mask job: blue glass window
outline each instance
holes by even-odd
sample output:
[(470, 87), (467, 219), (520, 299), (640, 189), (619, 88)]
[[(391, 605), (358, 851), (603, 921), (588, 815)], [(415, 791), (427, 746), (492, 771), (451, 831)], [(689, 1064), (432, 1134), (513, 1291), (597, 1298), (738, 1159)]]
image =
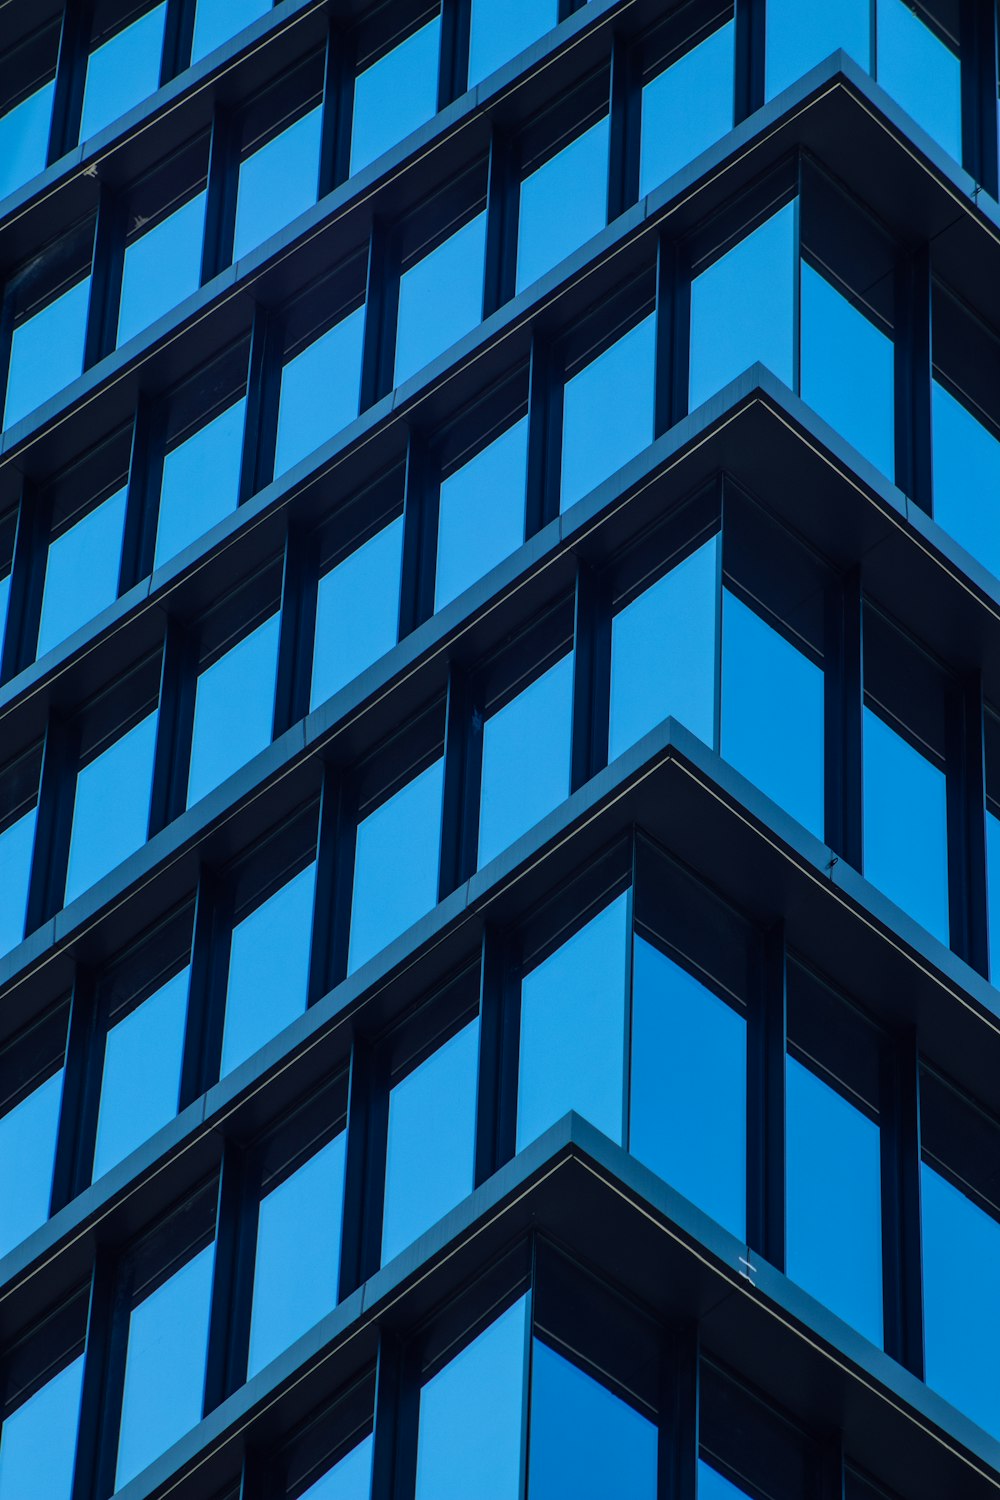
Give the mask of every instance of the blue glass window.
[(0, 198), (12, 193), (45, 168), (46, 164), (54, 84), (50, 81), (24, 99), (0, 118)]
[(147, 836), (157, 716), (153, 711), (78, 772), (65, 894), (66, 905), (142, 846)]
[(630, 1500), (656, 1500), (658, 1432), (655, 1424), (603, 1385), (537, 1338), (532, 1343), (529, 1481), (529, 1500), (560, 1500), (571, 1495), (576, 1500), (605, 1500), (611, 1496), (628, 1496)]
[(746, 1023), (744, 1017), (651, 943), (636, 935), (634, 947), (629, 1148), (632, 1154), (738, 1237), (746, 1235)]
[(440, 38), (440, 18), (436, 18), (359, 74), (355, 83), (350, 172), (355, 173), (386, 152), (436, 113), (437, 105)]
[(892, 340), (809, 264), (801, 264), (801, 395), (813, 408), (890, 479), (894, 474), (894, 349)]
[(122, 345), (170, 311), (199, 288), (201, 280), (202, 247), (204, 234), (206, 195), (201, 192), (130, 244), (125, 253), (117, 336), (117, 345)]
[(271, 743), (277, 663), (279, 616), (274, 614), (198, 675), (187, 800), (190, 807)]
[(4, 413), (4, 427), (8, 428), (77, 378), (82, 371), (91, 279), (89, 275), (55, 298), (39, 311), (13, 328)]
[(274, 473), (278, 477), (355, 419), (359, 410), (364, 308), (359, 308), (321, 335), (285, 364), (282, 372)]
[(154, 567), (160, 567), (237, 508), (245, 413), (245, 398), (240, 398), (164, 456), (154, 560)]
[(63, 1070), (59, 1070), (0, 1118), (0, 1199), (5, 1207), (0, 1223), (0, 1256), (5, 1255), (48, 1219), (59, 1116), (62, 1096)]
[(480, 213), (431, 252), (404, 272), (400, 280), (395, 359), (394, 384), (399, 385), (442, 353), (479, 324), (482, 316), (486, 215)]
[(689, 405), (692, 410), (756, 362), (761, 362), (790, 387), (794, 379), (793, 330), (795, 268), (795, 205), (790, 203), (763, 223), (694, 279), (691, 288), (691, 321)]
[(640, 170), (640, 196), (646, 195), (727, 133), (733, 125), (734, 74), (734, 23), (729, 21), (684, 54), (645, 85), (642, 91)]
[[(655, 330), (653, 316), (647, 317), (566, 382), (564, 393), (563, 435), (560, 508), (564, 511), (644, 449), (653, 439), (654, 353)], [(606, 420), (607, 412), (613, 408), (617, 415), (613, 424)]]
[(570, 653), (541, 675), (511, 701), (484, 722), (478, 860), (480, 867), (514, 842), (562, 802), (569, 795), (574, 654)]
[(598, 121), (521, 182), (516, 277), (517, 292), (539, 278), (603, 228), (607, 221), (607, 199), (609, 126), (607, 117)]
[(768, 0), (766, 46), (766, 95), (769, 100), (837, 50), (846, 51), (866, 72), (870, 67), (870, 0)]
[(81, 1354), (6, 1418), (0, 1431), (0, 1500), (71, 1500), (84, 1361)]
[(866, 705), (863, 717), (864, 775), (864, 872), (867, 878), (945, 944), (949, 941), (947, 846), (947, 803), (945, 774)]
[(2, 648), (6, 627), (9, 602), (11, 577), (9, 573), (0, 580), (0, 650)]
[(718, 628), (718, 537), (704, 544), (614, 615), (612, 625), (609, 759), (614, 759), (669, 715), (677, 719), (711, 746), (715, 742), (715, 672)]
[(445, 606), (519, 547), (524, 540), (528, 419), (522, 418), (474, 457), (443, 480), (440, 487), (435, 610)]
[(285, 226), (316, 202), (318, 187), (322, 111), (316, 107), (245, 159), (240, 166), (233, 259), (238, 260)]
[(932, 437), (934, 516), (937, 521), (995, 575), (1000, 577), (1000, 442), (966, 407), (935, 380), (932, 385)]
[(270, 10), (272, 0), (197, 0), (192, 49), (192, 62), (196, 62), (221, 45)]
[(697, 1485), (698, 1500), (748, 1500), (746, 1492), (721, 1475), (716, 1469), (699, 1458)]
[(824, 677), (821, 669), (729, 591), (724, 589), (723, 620), (722, 754), (732, 765), (821, 839), (824, 833)]
[(173, 1119), (178, 1109), (190, 971), (184, 968), (109, 1029), (106, 1040), (92, 1180), (96, 1180)]
[(469, 71), (469, 87), (474, 86), (534, 42), (558, 23), (558, 0), (472, 0)]
[(786, 1059), (786, 1269), (789, 1276), (879, 1346), (883, 1338), (880, 1138), (878, 1125), (817, 1074), (790, 1055)]
[(627, 896), (622, 894), (528, 974), (522, 981), (516, 1148), (521, 1149), (572, 1109), (617, 1141), (622, 1140), (626, 997)]
[(524, 1297), (492, 1323), (474, 1341), (423, 1385), (420, 1393), (415, 1500), (498, 1500), (518, 1500), (520, 1489), (522, 1434), (522, 1404), (528, 1312)]
[(443, 783), (443, 762), (440, 758), (367, 816), (358, 826), (349, 949), (349, 972), (353, 972), (435, 906), (438, 896), (439, 860)]
[(300, 1496), (300, 1500), (369, 1500), (371, 1481), (373, 1441), (370, 1435), (342, 1458), (329, 1473), (325, 1475)]
[(37, 809), (33, 808), (0, 831), (0, 887), (5, 893), (5, 899), (0, 905), (0, 957), (14, 948), (23, 939), (27, 907), (28, 892)]
[(222, 1077), (244, 1061), (306, 1010), (316, 864), (311, 863), (238, 923), (232, 931), (221, 1068)]
[(390, 1090), (382, 1242), (383, 1264), (404, 1249), (473, 1190), (479, 1026), (477, 1021), (469, 1024), (401, 1080)]
[(315, 707), (352, 681), (396, 644), (398, 628), (403, 529), (403, 519), (399, 516), (320, 578), (317, 600), (315, 639), (310, 706)]
[(877, 19), (877, 75), (879, 83), (895, 97), (907, 112), (957, 160), (961, 161), (961, 67), (957, 51), (932, 29), (922, 14), (904, 0), (878, 0)]
[(80, 133), (80, 140), (84, 142), (158, 90), (166, 10), (166, 3), (160, 3), (96, 48), (90, 55), (87, 68)]
[(259, 1211), (248, 1365), (248, 1379), (271, 1361), (336, 1305), (340, 1259), (346, 1136), (343, 1130), (262, 1198)]
[(201, 1251), (133, 1308), (129, 1326), (115, 1486), (118, 1490), (200, 1421), (202, 1411), (214, 1253), (212, 1244)]
[(120, 489), (89, 512), (52, 542), (48, 549), (36, 656), (41, 657), (90, 621), (117, 598), (127, 490)]

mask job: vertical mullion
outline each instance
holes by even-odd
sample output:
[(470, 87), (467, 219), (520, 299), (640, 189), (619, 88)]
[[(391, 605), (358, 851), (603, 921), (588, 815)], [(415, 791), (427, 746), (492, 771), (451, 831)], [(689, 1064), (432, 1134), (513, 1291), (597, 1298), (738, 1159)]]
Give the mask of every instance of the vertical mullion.
[(764, 104), (765, 98), (765, 61), (766, 27), (765, 0), (735, 0), (735, 77), (734, 122), (736, 126)]
[(162, 481), (166, 411), (163, 403), (157, 403), (141, 395), (136, 403), (129, 468), (126, 511), (118, 589), (119, 596), (151, 574), (154, 565), (159, 499)]
[(39, 788), (35, 839), (27, 906), (25, 933), (29, 934), (55, 914), (62, 906), (68, 865), (74, 803), (78, 739), (76, 730), (54, 714), (50, 714), (45, 737)]
[(529, 381), (528, 448), (526, 485), (526, 540), (559, 515), (564, 373), (556, 353), (536, 328), (531, 341)]
[(78, 1436), (71, 1500), (91, 1500), (94, 1495), (110, 1494), (113, 1489), (124, 1382), (124, 1369), (128, 1327), (128, 1304), (125, 1287), (119, 1277), (113, 1254), (109, 1250), (98, 1248), (91, 1277), (85, 1360), (78, 1425)]
[(929, 514), (932, 509), (932, 329), (931, 325), (932, 287), (929, 246), (925, 246), (914, 253), (901, 256), (896, 268), (894, 361), (895, 365), (895, 483), (914, 503)]
[(248, 1359), (257, 1211), (257, 1178), (245, 1153), (232, 1142), (227, 1142), (221, 1162), (203, 1411), (206, 1416), (245, 1380)]
[(443, 809), (438, 900), (442, 900), (474, 874), (477, 866), (478, 830), (482, 765), (482, 739), (483, 717), (461, 669), (453, 662), (450, 667), (447, 698)]
[(86, 0), (73, 4), (64, 2), (47, 156), (48, 163), (52, 164), (77, 145), (81, 123), (83, 99), (86, 76), (91, 18), (91, 4)]
[(248, 364), (247, 391), (238, 498), (238, 503), (242, 505), (273, 479), (279, 409), (283, 331), (280, 318), (263, 304), (257, 304), (254, 311)]
[(20, 500), (10, 580), (6, 629), (0, 661), (0, 681), (7, 681), (35, 660), (40, 622), (47, 558), (50, 506), (31, 487), (27, 481), (23, 481)]
[(995, 198), (998, 189), (997, 74), (997, 6), (987, 0), (960, 0), (960, 47), (962, 110), (962, 163), (977, 183)]
[(411, 428), (408, 437), (405, 478), (402, 560), (397, 640), (402, 640), (434, 613), (434, 603), (438, 510), (440, 482), (432, 467), (422, 435)]
[(127, 201), (107, 185), (101, 184), (92, 256), (91, 284), (84, 349), (83, 370), (87, 371), (116, 347), (125, 253), (127, 221)]
[(610, 76), (609, 127), (609, 164), (607, 216), (609, 224), (639, 200), (639, 155), (641, 120), (641, 83), (634, 47), (629, 37), (617, 31), (613, 37)]
[(397, 316), (401, 270), (398, 236), (393, 228), (377, 218), (373, 223), (369, 244), (360, 401), (360, 412), (364, 412), (392, 389)]
[(205, 221), (200, 281), (203, 286), (233, 262), (238, 185), (238, 139), (236, 123), (228, 111), (218, 104), (213, 112), (207, 181)]
[(371, 1488), (371, 1500), (412, 1500), (416, 1479), (417, 1447), (417, 1426), (419, 1407), (419, 1371), (416, 1356), (404, 1348), (383, 1323), (380, 1333), (377, 1359)]
[(338, 1301), (342, 1302), (376, 1271), (380, 1265), (389, 1103), (388, 1069), (385, 1051), (357, 1034), (351, 1052), (346, 1153), (342, 1244)]
[(574, 792), (607, 765), (609, 737), (611, 629), (610, 608), (606, 581), (584, 562), (578, 560), (575, 593), (575, 631), (570, 788)]
[(203, 867), (199, 878), (193, 928), (188, 1009), (184, 1041), (179, 1113), (218, 1080), (221, 1060), (232, 919), (231, 895), (221, 885), (214, 872)]
[(846, 1477), (844, 1447), (841, 1435), (837, 1434), (820, 1443), (816, 1463), (818, 1500), (845, 1500), (846, 1490)]
[(947, 709), (947, 773), (950, 940), (955, 952), (985, 977), (989, 976), (985, 760), (985, 719), (981, 679), (978, 675), (957, 685), (949, 694)]
[(920, 1203), (919, 1057), (915, 1033), (911, 1029), (884, 1041), (880, 1070), (880, 1136), (881, 1154), (884, 1330), (886, 1351), (919, 1378), (923, 1378), (923, 1332)]
[(318, 577), (314, 534), (289, 523), (285, 541), (281, 598), (277, 676), (272, 738), (276, 738), (308, 713), (309, 706), (317, 601)]
[(825, 840), (834, 853), (860, 872), (862, 868), (863, 840), (863, 610), (860, 574), (856, 568), (830, 588), (827, 596), (824, 662), (825, 725)]
[(468, 82), (471, 18), (471, 0), (441, 0), (441, 39), (438, 96), (437, 106), (439, 111), (466, 92)]
[(186, 70), (191, 64), (195, 20), (196, 0), (167, 0), (159, 82), (161, 87)]
[(697, 1323), (678, 1325), (663, 1343), (657, 1467), (658, 1471), (657, 1500), (696, 1500), (698, 1484), (700, 1381), (700, 1343)]
[(148, 829), (148, 836), (152, 837), (166, 826), (185, 809), (188, 782), (197, 680), (195, 645), (183, 623), (168, 616), (162, 651), (161, 679)]
[(354, 863), (357, 829), (356, 789), (336, 766), (326, 765), (320, 800), (317, 859), (308, 996), (311, 1005), (347, 976)]
[(660, 234), (657, 247), (655, 356), (654, 377), (654, 438), (661, 436), (686, 414), (688, 407), (688, 379), (690, 320), (690, 271), (684, 251), (664, 231)]
[(764, 1256), (775, 1268), (785, 1268), (785, 1101), (786, 1001), (786, 952), (783, 926), (777, 925), (763, 936), (760, 955), (760, 981), (748, 1025), (747, 1236), (748, 1247)]
[(517, 1084), (520, 1022), (520, 969), (516, 944), (509, 935), (487, 924), (483, 933), (481, 957), (479, 1091), (477, 1113), (475, 1183), (477, 1187), (515, 1155), (516, 1149)]
[(343, 28), (331, 17), (327, 31), (326, 45), (320, 167), (318, 194), (320, 199), (348, 179), (350, 172), (350, 154), (354, 96), (355, 62), (353, 35)]
[(74, 977), (64, 1063), (64, 1075), (50, 1205), (50, 1216), (66, 1205), (89, 1183), (95, 1145), (100, 1086), (98, 1071), (100, 1063), (96, 1047), (96, 1022), (93, 979), (88, 971), (77, 966)]
[(487, 218), (483, 318), (487, 318), (515, 295), (520, 198), (520, 182), (517, 146), (494, 124), (491, 137), (487, 199)]

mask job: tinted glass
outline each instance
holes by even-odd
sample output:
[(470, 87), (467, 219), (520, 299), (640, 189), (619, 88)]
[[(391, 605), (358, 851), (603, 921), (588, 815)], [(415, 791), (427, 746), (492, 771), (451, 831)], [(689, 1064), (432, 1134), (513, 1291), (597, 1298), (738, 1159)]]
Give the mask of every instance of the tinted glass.
[(300, 1496), (300, 1500), (368, 1500), (370, 1493), (372, 1462), (372, 1438), (368, 1437), (337, 1463), (334, 1468)]
[[(560, 509), (565, 510), (645, 448), (653, 439), (654, 318), (649, 316), (566, 382), (564, 394), (562, 463)], [(613, 424), (606, 420), (607, 412), (612, 409), (617, 413)]]
[(192, 51), (192, 62), (196, 62), (264, 14), (271, 8), (271, 0), (197, 0)]
[(90, 621), (117, 597), (127, 490), (121, 489), (97, 506), (50, 544), (48, 548), (37, 652), (39, 658)]
[(373, 161), (434, 115), (437, 105), (440, 20), (436, 18), (361, 73), (355, 82), (350, 170), (352, 174)]
[(279, 627), (279, 615), (272, 615), (198, 676), (187, 801), (190, 807), (271, 742)]
[(617, 1141), (622, 1139), (626, 999), (625, 994), (628, 897), (621, 895), (522, 979), (516, 1147), (520, 1150), (572, 1109)]
[(109, 39), (92, 52), (88, 61), (79, 140), (85, 141), (131, 109), (158, 89), (166, 7), (162, 2)]
[(346, 1135), (342, 1131), (262, 1199), (259, 1212), (248, 1367), (248, 1378), (272, 1360), (336, 1305), (339, 1273)]
[(530, 1500), (561, 1500), (571, 1494), (575, 1500), (605, 1500), (614, 1495), (628, 1496), (630, 1500), (656, 1500), (658, 1433), (656, 1425), (536, 1337), (533, 1341), (531, 1385), (529, 1487)]
[(5, 1205), (0, 1221), (0, 1256), (5, 1255), (48, 1219), (63, 1078), (61, 1069), (0, 1118), (0, 1201)]
[(606, 117), (595, 124), (530, 175), (521, 183), (516, 274), (517, 292), (534, 281), (606, 226), (609, 124)]
[(6, 1418), (0, 1431), (0, 1500), (70, 1500), (72, 1485), (84, 1361), (81, 1355)]
[(0, 955), (7, 953), (23, 939), (36, 817), (36, 809), (32, 809), (0, 833), (0, 887), (5, 893), (5, 899), (0, 905)]
[(766, 47), (766, 94), (770, 99), (838, 49), (844, 50), (866, 71), (870, 65), (870, 0), (768, 0)]
[(109, 1030), (106, 1040), (93, 1174), (94, 1181), (174, 1118), (178, 1106), (187, 1004), (189, 974), (187, 968), (156, 991)]
[(120, 1488), (201, 1420), (214, 1252), (214, 1246), (207, 1247), (133, 1308), (129, 1324), (122, 1411), (115, 1485)]
[(895, 97), (907, 112), (957, 160), (961, 160), (961, 70), (958, 56), (906, 0), (877, 0), (877, 74), (879, 83)]
[(824, 831), (824, 677), (821, 669), (729, 591), (723, 590), (723, 628), (722, 753), (729, 762), (821, 839)]
[(640, 173), (640, 196), (647, 194), (723, 136), (733, 125), (734, 63), (734, 25), (729, 21), (653, 78), (642, 90)]
[(559, 18), (557, 0), (473, 0), (470, 38), (469, 87), (473, 86), (534, 42), (548, 30), (556, 25)]
[(127, 247), (125, 255), (117, 339), (119, 347), (161, 317), (198, 289), (201, 279), (202, 246), (204, 231), (206, 194), (200, 193)]
[(520, 1490), (522, 1404), (527, 1328), (527, 1304), (523, 1298), (494, 1322), (420, 1390), (415, 1500), (497, 1500), (517, 1500)]
[(877, 1345), (883, 1343), (880, 1141), (878, 1125), (792, 1056), (786, 1058), (786, 1274)]
[(866, 877), (945, 944), (949, 941), (946, 784), (944, 773), (885, 723), (883, 719), (866, 707), (864, 711), (864, 872)]
[(237, 260), (255, 248), (315, 203), (318, 189), (321, 124), (321, 110), (318, 106), (245, 159), (240, 166), (233, 259)]
[(801, 265), (801, 392), (804, 399), (883, 473), (891, 478), (894, 473), (894, 349), (892, 340), (808, 264)]
[(89, 276), (57, 297), (35, 315), (16, 326), (13, 330), (4, 413), (4, 426), (9, 427), (68, 385), (80, 375), (83, 367), (84, 346), (91, 280)]
[(400, 516), (319, 579), (310, 706), (315, 707), (360, 675), (397, 643), (403, 530), (403, 520)]
[(771, 217), (693, 280), (691, 291), (691, 325), (689, 403), (692, 410), (756, 362), (761, 362), (790, 387), (794, 384), (793, 325), (795, 258), (795, 204), (790, 204)]
[(386, 1262), (442, 1217), (472, 1190), (474, 1155), (479, 1026), (473, 1021), (394, 1086), (390, 1092), (382, 1247), (382, 1262)]
[(348, 315), (285, 364), (282, 371), (274, 473), (277, 478), (322, 443), (340, 431), (357, 417), (359, 406), (364, 309), (360, 308)]
[(718, 1471), (703, 1460), (699, 1460), (697, 1486), (698, 1500), (748, 1500), (747, 1493), (721, 1475)]
[(482, 314), (486, 216), (481, 213), (404, 273), (400, 279), (394, 383), (400, 384), (434, 359), (479, 324)]
[(480, 867), (517, 840), (568, 796), (572, 723), (573, 657), (570, 653), (484, 722), (478, 859)]
[(141, 847), (147, 835), (157, 715), (154, 711), (81, 770), (77, 778), (65, 898), (66, 905)]
[(246, 399), (241, 398), (165, 455), (164, 459), (154, 561), (155, 568), (167, 562), (237, 508)]
[(363, 820), (358, 826), (349, 951), (349, 971), (355, 970), (437, 904), (443, 777), (443, 762), (439, 759)]
[[(1000, 817), (988, 811), (986, 817), (988, 880), (988, 904), (990, 971), (993, 984), (1000, 989)], [(2, 859), (2, 846), (0, 846), (0, 859)]]
[(527, 445), (527, 418), (523, 418), (442, 482), (440, 490), (435, 609), (441, 609), (520, 546), (524, 540)]
[(44, 170), (46, 163), (54, 83), (48, 82), (0, 118), (0, 197), (4, 197), (29, 181), (31, 177)]
[(658, 580), (612, 618), (612, 640), (609, 758), (614, 759), (669, 715), (674, 717), (711, 746), (715, 740), (715, 668), (717, 647), (718, 541), (715, 537)]
[(1000, 576), (1000, 441), (935, 379), (932, 386), (934, 518), (995, 575)]
[(745, 1235), (746, 1198), (746, 1024), (743, 1016), (654, 946), (637, 936), (634, 943), (630, 1132), (630, 1152), (735, 1235)]
[(11, 578), (9, 572), (4, 578), (0, 579), (0, 647), (2, 647), (6, 627), (9, 603)]
[(221, 1070), (222, 1077), (244, 1061), (306, 1009), (316, 864), (310, 864), (235, 926), (231, 945)]

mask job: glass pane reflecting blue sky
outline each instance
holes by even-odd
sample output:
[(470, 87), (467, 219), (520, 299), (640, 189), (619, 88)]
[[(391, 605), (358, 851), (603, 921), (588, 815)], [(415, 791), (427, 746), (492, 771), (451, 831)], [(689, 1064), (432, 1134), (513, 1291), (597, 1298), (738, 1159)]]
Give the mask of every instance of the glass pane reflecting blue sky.
[(558, 22), (558, 0), (472, 0), (469, 71), (469, 86), (472, 87), (534, 42)]
[(640, 170), (640, 195), (644, 196), (720, 138), (732, 127), (734, 88), (734, 24), (730, 20), (656, 76), (642, 90)]
[[(560, 509), (564, 511), (644, 449), (653, 439), (654, 357), (655, 323), (650, 315), (567, 381), (564, 392), (563, 434)], [(615, 422), (607, 422), (607, 412), (615, 410)]]
[(310, 706), (315, 707), (353, 680), (397, 643), (403, 524), (400, 516), (347, 556), (319, 579)]
[(240, 166), (233, 259), (240, 259), (315, 203), (318, 189), (322, 110), (316, 107), (244, 160)]
[(189, 972), (186, 968), (109, 1029), (106, 1040), (93, 1173), (95, 1181), (174, 1117), (178, 1106), (189, 981)]
[(370, 1493), (373, 1442), (369, 1435), (336, 1464), (334, 1468), (303, 1493), (299, 1500), (368, 1500)]
[(7, 1417), (0, 1432), (0, 1500), (70, 1500), (72, 1486), (84, 1361), (82, 1354)]
[(271, 0), (197, 0), (192, 49), (192, 62), (196, 62), (213, 50), (227, 41), (271, 8)]
[(517, 292), (532, 283), (606, 225), (609, 123), (605, 116), (521, 182), (516, 273)]
[(441, 609), (515, 550), (524, 541), (528, 418), (523, 418), (440, 483), (435, 609)]
[(271, 742), (279, 628), (279, 615), (268, 618), (198, 676), (187, 799), (188, 807), (204, 796)]
[(394, 375), (394, 383), (398, 385), (429, 363), (479, 324), (482, 316), (486, 215), (482, 212), (402, 274), (400, 282)]
[(986, 818), (987, 826), (988, 896), (990, 969), (993, 984), (1000, 989), (1000, 817), (989, 811)]
[(13, 329), (4, 412), (4, 427), (10, 427), (79, 376), (82, 370), (91, 278), (87, 276)]
[(870, 0), (804, 0), (768, 0), (766, 39), (766, 96), (771, 98), (838, 49), (844, 50), (867, 71), (870, 66)]
[(166, 10), (166, 3), (161, 3), (118, 32), (92, 52), (87, 67), (80, 134), (82, 143), (156, 91), (158, 87)]
[(316, 866), (313, 862), (234, 926), (231, 943), (221, 1067), (221, 1077), (239, 1065), (306, 1010)]
[(54, 84), (51, 80), (0, 117), (0, 197), (5, 196), (25, 184), (30, 178), (44, 169), (46, 161)]
[(48, 1219), (59, 1114), (62, 1096), (63, 1073), (61, 1069), (0, 1118), (0, 1200), (5, 1206), (0, 1222), (0, 1256), (4, 1255)]
[(0, 955), (7, 953), (23, 939), (26, 914), (29, 880), (37, 810), (33, 808), (6, 828), (0, 835), (0, 887), (6, 894), (6, 899), (0, 905)]
[(171, 310), (200, 286), (206, 196), (204, 192), (197, 195), (155, 227), (136, 239), (126, 248), (119, 315), (117, 342), (120, 346)]
[(833, 287), (820, 273), (804, 262), (801, 269), (801, 391), (803, 399), (890, 479), (894, 474), (894, 348), (892, 340)]
[(395, 145), (433, 115), (437, 110), (438, 58), (440, 43), (440, 19), (436, 18), (361, 73), (355, 81), (350, 172), (355, 173)]
[(66, 905), (138, 849), (146, 841), (156, 734), (157, 714), (154, 710), (80, 771), (77, 778), (65, 897)]
[(127, 490), (121, 489), (97, 506), (50, 544), (48, 548), (37, 652), (39, 658), (90, 621), (117, 597)]
[(573, 682), (573, 654), (556, 663), (483, 724), (482, 773), (478, 857), (480, 867), (514, 842), (569, 796)]
[(1000, 443), (972, 413), (935, 380), (932, 386), (933, 507), (935, 519), (996, 576), (1000, 578)]
[(902, 104), (904, 109), (957, 160), (961, 160), (961, 83), (959, 58), (930, 28), (916, 10), (902, 0), (877, 0), (877, 74), (879, 83)]
[(349, 949), (349, 971), (354, 971), (433, 907), (437, 901), (443, 778), (443, 760), (436, 761), (362, 821), (358, 827)]
[(532, 1356), (529, 1464), (529, 1500), (606, 1500), (610, 1496), (627, 1496), (629, 1500), (656, 1500), (658, 1433), (656, 1425), (538, 1338), (533, 1339)]
[(154, 568), (167, 562), (237, 507), (246, 399), (241, 398), (167, 453), (164, 458), (154, 560)]
[(723, 1476), (713, 1467), (703, 1460), (698, 1461), (698, 1500), (748, 1500), (745, 1492)]

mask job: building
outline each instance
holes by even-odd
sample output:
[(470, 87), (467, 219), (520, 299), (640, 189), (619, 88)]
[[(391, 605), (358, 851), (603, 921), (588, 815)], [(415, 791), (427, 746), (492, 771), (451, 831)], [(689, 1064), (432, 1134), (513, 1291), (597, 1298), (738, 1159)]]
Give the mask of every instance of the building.
[(993, 0), (380, 0), (10, 0), (0, 7), (0, 622), (0, 1500), (727, 1500), (978, 1500), (1000, 1488), (1000, 1024), (1000, 678), (1000, 246), (997, 15)]

